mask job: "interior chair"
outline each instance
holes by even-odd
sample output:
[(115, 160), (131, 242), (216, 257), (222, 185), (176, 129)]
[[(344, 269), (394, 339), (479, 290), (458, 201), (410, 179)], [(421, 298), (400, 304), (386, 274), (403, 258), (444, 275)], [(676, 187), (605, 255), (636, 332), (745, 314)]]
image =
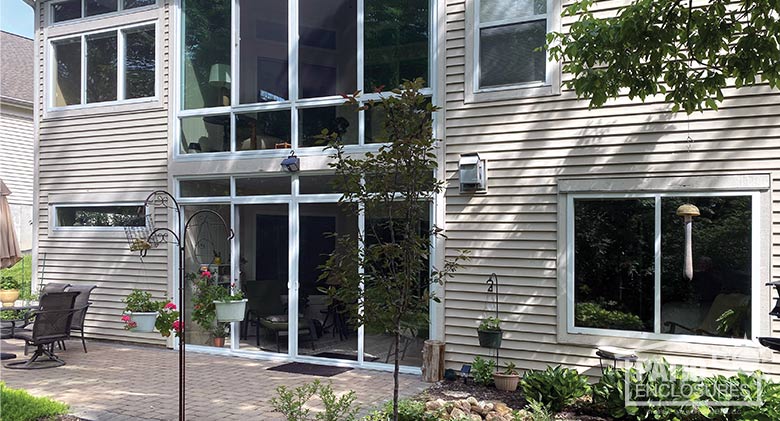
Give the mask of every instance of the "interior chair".
[[(34, 319), (32, 329), (25, 329), (14, 332), (13, 338), (25, 340), (25, 346), (32, 345), (37, 348), (29, 360), (6, 363), (5, 368), (24, 369), (51, 368), (64, 365), (66, 363), (54, 354), (52, 344), (64, 340), (69, 336), (74, 313), (81, 310), (75, 307), (75, 303), (78, 292), (55, 292), (42, 295), (40, 302), (40, 309), (33, 311)], [(48, 357), (47, 361), (37, 361), (42, 357)]]
[[(87, 351), (84, 334), (84, 326), (85, 316), (91, 303), (89, 301), (90, 295), (93, 289), (97, 288), (97, 285), (72, 285), (66, 290), (69, 292), (77, 292), (79, 293), (76, 298), (75, 307), (81, 309), (72, 315), (73, 317), (71, 327), (71, 332), (76, 331), (80, 332), (80, 337), (85, 354)], [(65, 342), (60, 340), (59, 344), (61, 349), (65, 350)]]
[(723, 336), (717, 332), (718, 323), (717, 319), (726, 311), (730, 309), (735, 309), (750, 304), (750, 298), (748, 295), (736, 293), (730, 293), (728, 294), (718, 294), (715, 298), (706, 314), (697, 326), (673, 321), (667, 321), (663, 324), (668, 328), (668, 333), (677, 334), (691, 333), (696, 335), (715, 336)]
[[(287, 315), (277, 315), (273, 316), (264, 316), (259, 319), (259, 324), (275, 335), (276, 345), (277, 352), (281, 352), (280, 341), (281, 337), (289, 336), (289, 324)], [(312, 319), (307, 319), (300, 317), (298, 323), (299, 338), (309, 341), (313, 351), (315, 348), (315, 344), (317, 339), (316, 328)]]

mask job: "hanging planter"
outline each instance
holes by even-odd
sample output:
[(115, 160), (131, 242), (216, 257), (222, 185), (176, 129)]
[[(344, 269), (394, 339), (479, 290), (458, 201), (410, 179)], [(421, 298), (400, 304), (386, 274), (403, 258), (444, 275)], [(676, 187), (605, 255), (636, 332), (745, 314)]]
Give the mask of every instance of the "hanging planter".
[(128, 330), (131, 330), (135, 332), (141, 332), (146, 333), (153, 332), (155, 327), (158, 315), (158, 312), (125, 312), (125, 314), (128, 318), (125, 322)]
[(125, 329), (135, 332), (150, 333), (158, 330), (163, 337), (169, 337), (172, 331), (178, 336), (181, 331), (179, 319), (179, 313), (176, 309), (176, 305), (169, 300), (157, 301), (151, 301), (151, 293), (135, 289), (122, 301), (127, 304), (124, 312), (121, 318), (125, 325)]
[(488, 348), (496, 349), (500, 348), (502, 337), (502, 331), (500, 327), (500, 320), (495, 317), (488, 317), (481, 322), (479, 327), (477, 330), (480, 346)]
[(239, 299), (241, 300), (213, 301), (216, 311), (216, 320), (219, 322), (236, 322), (243, 321), (245, 316), (246, 304), (249, 299)]

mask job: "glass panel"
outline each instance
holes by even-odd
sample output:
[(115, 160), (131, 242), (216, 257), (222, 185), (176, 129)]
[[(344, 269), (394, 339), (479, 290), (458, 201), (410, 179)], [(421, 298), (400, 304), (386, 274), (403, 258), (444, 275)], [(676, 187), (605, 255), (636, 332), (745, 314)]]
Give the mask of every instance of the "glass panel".
[(230, 196), (230, 179), (206, 179), (204, 180), (184, 180), (180, 181), (180, 197), (213, 197)]
[(419, 77), (425, 78), (429, 82), (428, 61), (429, 17), (429, 0), (365, 0), (364, 69), (364, 90), (368, 93), (381, 86), (385, 92), (398, 86), (405, 79), (413, 80)]
[(59, 22), (81, 18), (81, 0), (69, 0), (52, 4), (51, 8), (53, 16), (53, 22)]
[[(751, 338), (751, 265), (752, 257), (751, 226), (752, 220), (751, 197), (675, 197), (662, 199), (662, 217), (661, 310), (662, 332), (667, 333), (741, 338)], [(700, 216), (692, 218), (692, 246), (693, 280), (688, 280), (683, 276), (685, 246), (684, 219), (676, 214), (677, 207), (686, 203), (694, 204), (700, 210)], [(732, 313), (721, 322), (717, 320), (727, 312)]]
[(247, 318), (242, 324), (240, 348), (244, 349), (286, 353), (288, 349), (288, 260), (289, 247), (288, 236), (288, 204), (254, 205), (238, 206), (240, 218), (239, 234), (241, 255), (240, 262), (240, 280), (247, 299)]
[(270, 0), (240, 1), (240, 50), (239, 54), (240, 70), (239, 103), (252, 103), (278, 101), (284, 101), (289, 98), (288, 77), (288, 6), (286, 1)]
[(230, 105), (230, 54), (231, 26), (230, 21), (231, 11), (230, 0), (185, 0), (183, 6), (184, 31), (183, 72), (183, 86), (184, 92), (183, 109), (189, 109)]
[(156, 0), (124, 0), (123, 7), (124, 9), (128, 9), (141, 7), (153, 5), (156, 3)]
[(280, 111), (261, 112), (242, 114), (236, 114), (236, 138), (237, 140), (236, 151), (274, 149), (285, 149), (291, 147), (291, 110), (282, 110)]
[(299, 190), (300, 194), (320, 194), (337, 193), (341, 192), (333, 185), (336, 178), (336, 175), (311, 175), (305, 176), (301, 175), (299, 178)]
[(479, 4), (480, 22), (482, 24), (491, 22), (515, 19), (529, 16), (546, 14), (547, 0), (480, 0)]
[(87, 207), (57, 207), (57, 226), (64, 227), (75, 227), (79, 226), (100, 227), (121, 227), (128, 226), (141, 227), (145, 226), (145, 213), (144, 206), (89, 206)]
[(216, 116), (196, 117), (189, 117), (181, 118), (181, 146), (180, 153), (194, 153), (221, 152), (230, 150), (230, 115), (214, 115)]
[(246, 178), (236, 178), (236, 196), (267, 195), (276, 195), (291, 194), (291, 180), (289, 176), (282, 176), (280, 177), (268, 177)]
[(54, 106), (60, 106), (72, 105), (81, 103), (81, 43), (79, 38), (54, 42), (54, 59), (56, 63), (56, 85), (54, 93)]
[(86, 85), (87, 103), (101, 102), (106, 101), (112, 101), (117, 99), (117, 36), (116, 32), (105, 33), (86, 37), (87, 54), (86, 75), (87, 76)]
[(189, 206), (184, 207), (183, 216), (186, 220), (194, 216), (186, 233), (185, 239), (186, 245), (185, 266), (184, 303), (186, 309), (185, 316), (185, 342), (190, 344), (214, 346), (214, 339), (219, 337), (226, 338), (224, 346), (230, 347), (230, 323), (216, 322), (214, 315), (213, 298), (203, 292), (220, 288), (229, 288), (231, 283), (231, 248), (226, 229), (220, 218), (210, 212), (206, 212), (195, 215), (200, 210), (212, 210), (223, 218), (229, 230), (231, 222), (230, 205), (215, 205)]
[(299, 109), (299, 147), (310, 147), (314, 146), (325, 147), (329, 141), (319, 138), (324, 128), (331, 133), (338, 133), (337, 139), (344, 144), (358, 144), (358, 115), (356, 109), (351, 106), (332, 106), (330, 107)]
[(480, 88), (538, 81), (545, 81), (546, 73), (546, 60), (544, 51), (534, 51), (545, 44), (546, 30), (546, 20), (535, 21), (503, 26), (481, 29), (479, 50), (480, 58)]
[(635, 199), (574, 199), (575, 254), (574, 259), (575, 326), (582, 327), (653, 332), (654, 325), (654, 198), (639, 198)]
[(117, 0), (86, 0), (85, 3), (86, 12), (86, 16), (91, 16), (113, 12), (117, 11)]
[[(401, 322), (406, 328), (402, 335), (400, 347), (396, 350), (394, 342), (394, 335), (384, 332), (381, 326), (368, 324), (364, 327), (364, 360), (370, 362), (393, 363), (395, 354), (399, 353), (401, 365), (418, 367), (422, 366), (422, 352), (423, 342), (429, 338), (429, 319), (427, 310), (420, 314), (410, 315)], [(367, 250), (378, 244), (392, 244), (392, 231), (391, 220), (385, 207), (377, 209), (367, 209), (365, 226), (366, 232), (366, 246)], [(430, 287), (429, 264), (426, 259), (419, 269), (419, 291), (417, 296), (421, 297), (426, 295)], [(420, 208), (425, 210), (419, 223), (419, 234), (427, 239), (431, 227), (430, 214), (430, 206), (424, 206)], [(366, 290), (371, 289), (370, 277), (366, 277)], [(372, 269), (376, 271), (388, 271), (386, 267)], [(397, 230), (395, 236), (396, 241), (402, 241)], [(371, 273), (372, 268), (365, 268), (366, 273)]]
[(154, 27), (149, 27), (138, 30), (128, 31), (126, 35), (125, 72), (125, 99), (135, 98), (152, 97), (155, 95), (155, 31)]
[(336, 251), (337, 245), (335, 234), (340, 237), (348, 236), (355, 240), (358, 234), (358, 223), (355, 209), (348, 213), (337, 203), (327, 204), (300, 204), (300, 252), (298, 269), (299, 283), (299, 309), (303, 316), (299, 323), (299, 354), (322, 357), (357, 361), (357, 327), (351, 322), (344, 306), (337, 302), (332, 302), (322, 290), (332, 287), (339, 288), (339, 277), (320, 279), (323, 273), (321, 266), (327, 262), (329, 256)]
[(365, 111), (365, 144), (374, 143), (381, 143), (388, 142), (387, 133), (385, 129), (386, 119), (386, 113), (384, 108), (378, 107), (372, 107)]
[(357, 84), (357, 0), (329, 0), (325, 8), (321, 0), (300, 0), (299, 53), (299, 90), (301, 98), (322, 97), (355, 92)]

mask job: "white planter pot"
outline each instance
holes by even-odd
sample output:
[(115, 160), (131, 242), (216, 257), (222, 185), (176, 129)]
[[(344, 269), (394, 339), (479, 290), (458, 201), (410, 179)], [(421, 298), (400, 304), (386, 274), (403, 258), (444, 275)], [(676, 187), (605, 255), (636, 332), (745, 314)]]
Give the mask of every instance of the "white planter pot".
[(230, 301), (214, 301), (216, 309), (216, 320), (220, 322), (236, 322), (244, 320), (246, 305), (248, 299), (242, 299), (244, 300)]
[(131, 329), (132, 331), (139, 332), (153, 332), (155, 328), (155, 325), (158, 314), (157, 312), (126, 312), (127, 315), (130, 316), (131, 320), (136, 323), (136, 327)]

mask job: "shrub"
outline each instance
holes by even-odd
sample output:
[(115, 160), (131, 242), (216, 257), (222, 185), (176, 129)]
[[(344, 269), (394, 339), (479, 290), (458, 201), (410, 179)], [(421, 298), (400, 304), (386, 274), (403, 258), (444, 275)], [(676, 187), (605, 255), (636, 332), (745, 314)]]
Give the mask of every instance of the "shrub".
[(472, 363), (472, 373), (475, 383), (479, 385), (488, 386), (493, 383), (493, 374), (496, 368), (495, 361), (481, 358), (483, 357), (476, 356)]
[(483, 320), (482, 320), (477, 330), (486, 331), (501, 331), (500, 326), (501, 320), (495, 317), (489, 317)]
[[(282, 413), (288, 421), (355, 421), (359, 407), (352, 406), (356, 398), (355, 391), (350, 391), (340, 397), (336, 396), (330, 384), (322, 384), (319, 380), (291, 389), (285, 386), (280, 386), (276, 389), (278, 396), (271, 399), (271, 404), (274, 411)], [(317, 393), (323, 403), (324, 411), (315, 413), (313, 418), (310, 417), (311, 411), (305, 406), (309, 399)]]
[(160, 302), (152, 301), (152, 297), (151, 293), (142, 290), (134, 289), (123, 301), (126, 305), (125, 312), (156, 312), (161, 309), (164, 303)]
[(2, 420), (7, 421), (33, 421), (67, 413), (69, 408), (66, 404), (55, 401), (48, 398), (35, 397), (23, 390), (8, 388), (4, 382), (0, 382), (0, 402), (2, 402)]
[(16, 279), (8, 275), (3, 275), (0, 279), (0, 289), (5, 290), (12, 290), (19, 289), (21, 283)]
[(521, 387), (526, 398), (529, 402), (536, 401), (541, 403), (547, 407), (553, 412), (560, 412), (564, 406), (570, 404), (576, 399), (585, 395), (591, 390), (586, 377), (580, 374), (575, 370), (556, 366), (550, 367), (543, 371), (530, 371), (526, 373), (521, 381)]
[(627, 330), (644, 330), (644, 324), (639, 316), (617, 310), (608, 310), (596, 303), (586, 302), (575, 305), (575, 320), (577, 326), (586, 327), (603, 328)]
[[(398, 403), (398, 421), (439, 421), (439, 413), (426, 413), (424, 402), (408, 399), (401, 399)], [(381, 410), (374, 411), (361, 421), (387, 421), (392, 420), (393, 408), (392, 401), (388, 401)]]

